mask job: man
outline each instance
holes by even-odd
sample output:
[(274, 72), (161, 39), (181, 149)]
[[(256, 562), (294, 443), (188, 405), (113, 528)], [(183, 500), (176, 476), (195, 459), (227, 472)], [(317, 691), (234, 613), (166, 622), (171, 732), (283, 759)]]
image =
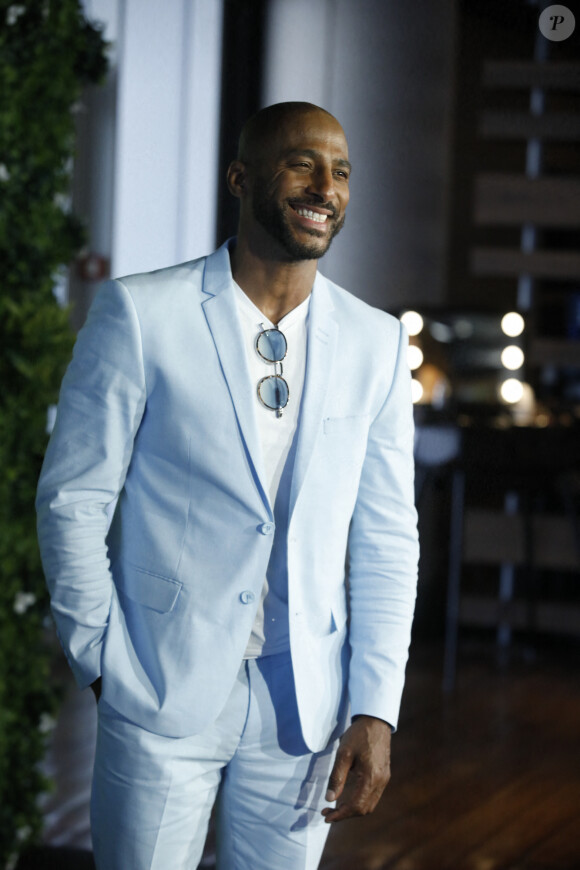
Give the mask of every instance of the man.
[[(350, 164), (344, 131), (332, 115), (308, 103), (283, 103), (261, 110), (243, 129), (238, 157), (228, 168), (228, 185), (240, 202), (239, 235), (209, 257), (164, 270), (108, 283), (98, 294), (64, 380), (56, 423), (38, 488), (39, 538), (59, 634), (80, 687), (91, 685), (98, 697), (99, 725), (92, 800), (93, 849), (99, 870), (177, 870), (197, 867), (216, 795), (219, 870), (313, 870), (318, 864), (330, 822), (373, 811), (389, 778), (390, 730), (396, 725), (415, 598), (417, 543), (412, 477), (412, 414), (404, 335), (398, 321), (358, 300), (317, 273), (317, 264), (342, 226), (349, 197)], [(117, 501), (109, 532), (107, 509)]]

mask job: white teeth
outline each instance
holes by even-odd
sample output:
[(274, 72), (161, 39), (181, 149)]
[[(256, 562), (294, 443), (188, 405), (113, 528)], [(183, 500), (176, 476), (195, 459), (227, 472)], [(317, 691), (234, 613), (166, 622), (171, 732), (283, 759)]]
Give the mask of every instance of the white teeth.
[(297, 214), (320, 223), (324, 223), (327, 219), (327, 215), (321, 214), (305, 208), (296, 208)]

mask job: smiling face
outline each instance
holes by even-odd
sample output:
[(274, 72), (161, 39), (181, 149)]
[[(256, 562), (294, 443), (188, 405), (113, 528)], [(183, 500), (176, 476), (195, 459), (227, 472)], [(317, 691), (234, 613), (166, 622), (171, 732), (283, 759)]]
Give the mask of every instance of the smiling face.
[(240, 228), (257, 241), (268, 244), (273, 254), (290, 261), (318, 259), (326, 253), (334, 237), (343, 226), (349, 195), (349, 173), (348, 150), (344, 132), (334, 117), (320, 109), (313, 107), (286, 112), (274, 125), (254, 136), (242, 146), (238, 166), (243, 168), (243, 181), (238, 194), (242, 200)]

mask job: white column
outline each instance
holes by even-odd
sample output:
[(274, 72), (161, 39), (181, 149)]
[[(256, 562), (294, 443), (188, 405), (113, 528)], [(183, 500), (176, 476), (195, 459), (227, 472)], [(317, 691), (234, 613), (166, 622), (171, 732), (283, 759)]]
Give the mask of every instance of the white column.
[(119, 47), (119, 81), (115, 162), (112, 268), (113, 275), (157, 268), (209, 252), (214, 246), (218, 138), (222, 0), (124, 0)]

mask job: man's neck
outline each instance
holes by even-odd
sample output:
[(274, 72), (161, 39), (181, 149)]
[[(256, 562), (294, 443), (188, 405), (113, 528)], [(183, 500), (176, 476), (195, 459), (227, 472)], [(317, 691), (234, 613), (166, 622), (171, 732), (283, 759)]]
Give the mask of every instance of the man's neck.
[(307, 298), (312, 289), (316, 273), (317, 260), (307, 260), (296, 262), (288, 262), (256, 256), (249, 247), (238, 242), (235, 249), (230, 254), (231, 265), (233, 278), (255, 305), (271, 322), (276, 324), (287, 314)]

